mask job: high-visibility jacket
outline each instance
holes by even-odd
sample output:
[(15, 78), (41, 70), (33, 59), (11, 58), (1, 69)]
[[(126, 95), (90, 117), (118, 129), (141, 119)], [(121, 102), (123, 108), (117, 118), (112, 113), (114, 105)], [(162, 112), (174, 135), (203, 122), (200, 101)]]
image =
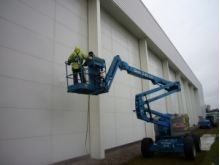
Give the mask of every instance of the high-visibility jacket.
[(70, 56), (68, 59), (68, 64), (71, 64), (72, 62), (72, 70), (75, 70), (80, 69), (81, 65), (82, 67), (83, 61), (83, 60), (88, 58), (88, 56), (87, 56), (82, 52), (81, 51), (78, 53), (77, 53), (74, 51)]

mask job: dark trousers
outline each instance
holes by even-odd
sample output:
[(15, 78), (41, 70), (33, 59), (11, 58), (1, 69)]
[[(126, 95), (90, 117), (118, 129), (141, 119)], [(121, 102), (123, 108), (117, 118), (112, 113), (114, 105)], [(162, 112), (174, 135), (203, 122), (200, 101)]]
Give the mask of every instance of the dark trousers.
[(78, 75), (79, 75), (81, 82), (81, 83), (85, 83), (85, 81), (84, 70), (80, 68), (81, 69), (76, 69), (72, 70), (73, 72), (73, 74), (74, 84), (78, 84)]

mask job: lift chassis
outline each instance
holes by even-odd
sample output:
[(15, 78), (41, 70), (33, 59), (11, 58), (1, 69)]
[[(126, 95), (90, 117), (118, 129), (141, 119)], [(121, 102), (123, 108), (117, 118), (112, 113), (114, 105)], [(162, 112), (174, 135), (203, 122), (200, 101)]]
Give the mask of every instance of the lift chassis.
[[(97, 95), (109, 92), (111, 86), (115, 76), (116, 72), (118, 69), (127, 71), (127, 73), (138, 78), (145, 79), (151, 81), (156, 87), (152, 89), (136, 94), (135, 99), (135, 110), (137, 118), (154, 124), (156, 136), (154, 142), (152, 138), (144, 138), (141, 143), (141, 151), (143, 156), (146, 157), (152, 156), (154, 152), (164, 152), (183, 153), (187, 159), (195, 159), (196, 153), (200, 151), (200, 140), (199, 136), (190, 133), (189, 128), (189, 119), (188, 115), (172, 114), (159, 112), (150, 108), (150, 103), (177, 92), (181, 91), (180, 84), (179, 82), (172, 82), (148, 73), (137, 68), (131, 66), (126, 62), (121, 59), (119, 55), (116, 55), (113, 60), (107, 73), (106, 72), (106, 67), (105, 60), (97, 57), (94, 57), (86, 62), (86, 66), (82, 67), (84, 71), (86, 79), (86, 82), (81, 82), (79, 79), (79, 83), (73, 85), (73, 74), (68, 74), (68, 66), (66, 62), (66, 66), (67, 92), (73, 93), (93, 95)], [(155, 92), (157, 95), (152, 97)]]

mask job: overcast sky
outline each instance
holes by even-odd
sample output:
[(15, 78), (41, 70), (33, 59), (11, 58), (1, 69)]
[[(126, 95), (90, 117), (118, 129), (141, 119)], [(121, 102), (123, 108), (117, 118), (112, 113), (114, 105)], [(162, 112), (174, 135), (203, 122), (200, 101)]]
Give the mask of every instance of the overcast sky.
[(219, 37), (219, 18), (218, 11), (219, 9), (218, 0), (143, 0), (146, 6), (172, 42), (183, 57), (196, 76), (202, 84), (204, 91), (205, 104), (210, 104), (212, 109), (213, 108), (219, 107), (219, 50), (219, 43), (218, 45)]

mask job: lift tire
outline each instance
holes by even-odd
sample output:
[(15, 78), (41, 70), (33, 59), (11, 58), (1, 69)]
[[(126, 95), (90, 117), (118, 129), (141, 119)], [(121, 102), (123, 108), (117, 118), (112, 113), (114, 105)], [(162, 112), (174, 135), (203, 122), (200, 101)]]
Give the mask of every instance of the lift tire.
[(153, 142), (152, 138), (144, 138), (141, 143), (141, 152), (144, 158), (145, 156), (145, 158), (153, 156), (153, 152), (151, 150), (150, 152), (150, 147), (153, 143)]
[(196, 157), (197, 151), (196, 153), (196, 148), (194, 142), (194, 140), (192, 136), (186, 136), (184, 139), (184, 154), (186, 159), (190, 160), (194, 160)]
[(200, 136), (195, 134), (192, 134), (192, 137), (194, 141), (195, 146), (197, 153), (200, 152), (201, 152), (201, 143)]

